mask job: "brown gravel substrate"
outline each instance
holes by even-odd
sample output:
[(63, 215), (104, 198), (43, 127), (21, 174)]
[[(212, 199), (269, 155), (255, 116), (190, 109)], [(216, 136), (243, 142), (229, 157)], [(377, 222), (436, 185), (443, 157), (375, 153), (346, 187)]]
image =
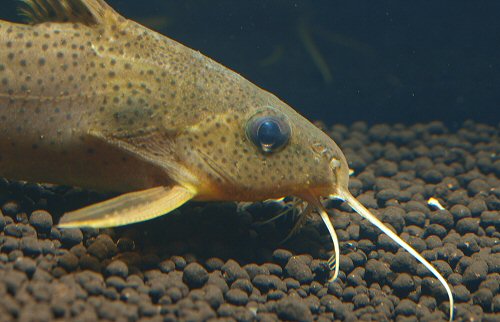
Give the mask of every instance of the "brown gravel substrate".
[[(446, 319), (448, 304), (444, 288), (422, 265), (340, 202), (331, 202), (328, 207), (341, 242), (340, 281), (329, 284), (326, 262), (332, 248), (326, 229), (317, 215), (311, 217), (302, 229), (285, 244), (279, 244), (293, 226), (293, 216), (283, 217), (269, 224), (257, 225), (283, 208), (279, 203), (255, 204), (242, 210), (233, 204), (190, 204), (158, 220), (113, 230), (76, 229), (60, 230), (53, 227), (63, 212), (106, 197), (75, 189), (14, 183), (3, 180), (0, 184), (1, 193), (0, 238), (0, 321), (105, 320), (116, 321), (197, 321), (223, 318), (227, 320), (250, 321), (296, 320), (300, 321), (359, 320), (437, 321)], [(500, 313), (500, 143), (498, 129), (468, 121), (454, 131), (437, 122), (424, 125), (380, 125), (369, 127), (363, 123), (356, 123), (349, 127), (335, 126), (329, 130), (345, 152), (355, 173), (351, 180), (351, 191), (440, 270), (454, 289), (456, 320), (498, 321)], [(439, 210), (427, 204), (429, 197), (435, 197), (446, 210)]]

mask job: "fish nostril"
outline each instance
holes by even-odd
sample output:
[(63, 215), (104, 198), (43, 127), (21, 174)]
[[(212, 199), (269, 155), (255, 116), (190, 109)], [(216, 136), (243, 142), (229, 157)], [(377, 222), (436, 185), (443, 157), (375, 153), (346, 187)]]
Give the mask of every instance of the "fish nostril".
[(326, 147), (321, 143), (313, 143), (311, 147), (314, 152), (320, 155), (324, 155), (328, 153), (329, 149)]

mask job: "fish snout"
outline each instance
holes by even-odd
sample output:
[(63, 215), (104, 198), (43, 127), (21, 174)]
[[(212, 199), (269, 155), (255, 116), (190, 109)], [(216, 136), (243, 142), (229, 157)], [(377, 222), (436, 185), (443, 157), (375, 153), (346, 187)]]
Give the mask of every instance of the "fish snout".
[(311, 144), (311, 149), (318, 163), (323, 164), (322, 168), (325, 169), (325, 165), (328, 172), (323, 175), (328, 177), (329, 184), (328, 185), (328, 195), (331, 196), (339, 195), (339, 191), (343, 189), (347, 189), (349, 177), (349, 168), (344, 155), (336, 146), (332, 146), (318, 141)]

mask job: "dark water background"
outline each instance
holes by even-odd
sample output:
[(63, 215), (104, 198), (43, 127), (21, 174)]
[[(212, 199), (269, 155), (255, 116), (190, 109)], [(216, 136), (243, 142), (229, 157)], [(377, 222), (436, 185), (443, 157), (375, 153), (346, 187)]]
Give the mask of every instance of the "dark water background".
[[(311, 119), (322, 120), (327, 124), (340, 123), (348, 124), (360, 120), (370, 123), (412, 123), (439, 120), (452, 127), (468, 119), (496, 125), (500, 122), (500, 1), (405, 1), (259, 0), (184, 0), (107, 0), (112, 6), (127, 17), (141, 22), (180, 42), (198, 50), (240, 73), (258, 85), (274, 93)], [(16, 0), (2, 0), (1, 19), (16, 20)], [(321, 68), (314, 60), (311, 52), (318, 52), (326, 67)]]

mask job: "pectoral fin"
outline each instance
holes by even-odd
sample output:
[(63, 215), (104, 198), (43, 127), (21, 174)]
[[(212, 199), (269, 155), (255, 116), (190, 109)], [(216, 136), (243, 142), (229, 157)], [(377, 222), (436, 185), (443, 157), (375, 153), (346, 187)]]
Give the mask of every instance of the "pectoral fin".
[(172, 187), (157, 187), (145, 190), (128, 193), (119, 196), (78, 210), (67, 213), (60, 220), (58, 227), (63, 228), (88, 227), (97, 228), (102, 228), (120, 226), (149, 220), (165, 214), (177, 208), (194, 197), (195, 192), (181, 186), (177, 185)]

